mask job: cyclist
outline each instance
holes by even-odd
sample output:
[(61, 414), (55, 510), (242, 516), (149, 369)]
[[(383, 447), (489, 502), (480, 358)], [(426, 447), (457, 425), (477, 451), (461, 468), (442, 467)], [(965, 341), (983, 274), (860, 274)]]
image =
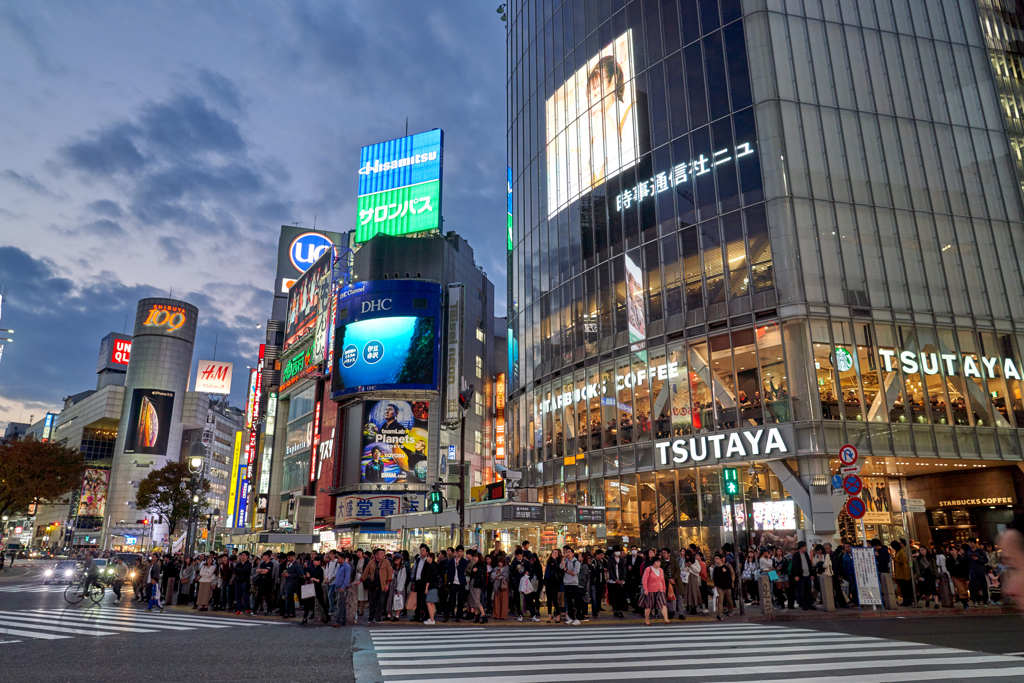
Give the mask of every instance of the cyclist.
[(93, 553), (89, 550), (86, 554), (86, 574), (82, 589), (82, 597), (87, 595), (92, 584), (98, 582), (100, 568)]

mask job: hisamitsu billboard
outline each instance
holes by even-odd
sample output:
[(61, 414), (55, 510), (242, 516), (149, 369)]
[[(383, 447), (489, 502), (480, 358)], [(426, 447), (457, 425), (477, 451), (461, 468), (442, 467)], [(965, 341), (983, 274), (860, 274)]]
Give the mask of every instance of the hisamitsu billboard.
[(357, 210), (356, 242), (365, 242), (377, 234), (403, 235), (437, 229), (440, 225), (440, 216), (443, 133), (440, 128), (363, 147), (360, 156)]

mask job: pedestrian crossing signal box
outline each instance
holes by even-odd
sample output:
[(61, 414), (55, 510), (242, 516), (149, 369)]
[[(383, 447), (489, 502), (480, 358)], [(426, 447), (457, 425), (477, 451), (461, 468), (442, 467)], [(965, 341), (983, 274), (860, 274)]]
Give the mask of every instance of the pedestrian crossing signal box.
[(722, 468), (722, 491), (723, 495), (735, 496), (739, 494), (738, 468)]
[(440, 514), (444, 508), (443, 498), (441, 492), (436, 490), (430, 492), (428, 498), (428, 508), (431, 513)]

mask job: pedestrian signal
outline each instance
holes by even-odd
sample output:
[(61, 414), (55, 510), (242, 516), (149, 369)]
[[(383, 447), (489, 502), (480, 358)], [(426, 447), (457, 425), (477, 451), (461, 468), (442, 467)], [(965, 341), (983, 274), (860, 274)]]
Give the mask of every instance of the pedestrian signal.
[(441, 492), (436, 490), (430, 492), (428, 498), (428, 507), (430, 512), (436, 514), (443, 512), (444, 506), (443, 498)]
[(739, 494), (738, 469), (736, 468), (723, 468), (722, 473), (722, 491), (724, 495), (734, 496)]

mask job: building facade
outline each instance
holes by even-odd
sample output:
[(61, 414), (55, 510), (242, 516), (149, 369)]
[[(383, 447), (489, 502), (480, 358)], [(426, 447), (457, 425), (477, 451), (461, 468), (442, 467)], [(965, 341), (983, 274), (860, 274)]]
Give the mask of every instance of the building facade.
[[(1019, 253), (1024, 249), (1020, 184), (978, 6), (971, 2), (861, 3), (705, 0), (609, 2), (595, 4), (512, 2), (508, 36), (508, 129), (512, 226), (509, 255), (509, 411), (512, 462), (545, 502), (604, 507), (605, 525), (569, 524), (534, 529), (543, 545), (567, 538), (676, 546), (693, 541), (714, 547), (731, 537), (730, 509), (720, 490), (722, 466), (738, 467), (741, 485), (733, 511), (741, 543), (833, 537), (991, 538), (1020, 499), (1024, 309)], [(861, 455), (865, 528), (859, 530), (830, 485), (843, 444), (854, 444)], [(904, 498), (924, 499), (927, 512), (902, 514)], [(961, 495), (947, 496), (953, 472)]]

